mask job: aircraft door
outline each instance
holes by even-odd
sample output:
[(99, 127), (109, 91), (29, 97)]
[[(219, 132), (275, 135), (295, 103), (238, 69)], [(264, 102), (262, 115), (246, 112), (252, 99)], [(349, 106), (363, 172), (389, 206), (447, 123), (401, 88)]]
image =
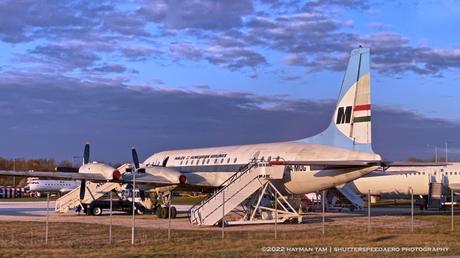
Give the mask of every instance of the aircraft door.
[(167, 164), (169, 159), (169, 156), (168, 156), (163, 160), (162, 165), (162, 167), (166, 167)]

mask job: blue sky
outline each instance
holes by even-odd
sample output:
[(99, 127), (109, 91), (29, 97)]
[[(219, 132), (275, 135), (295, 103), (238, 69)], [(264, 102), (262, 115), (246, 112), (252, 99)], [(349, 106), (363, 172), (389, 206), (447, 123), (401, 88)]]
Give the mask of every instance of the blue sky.
[[(121, 4), (117, 1), (31, 1), (1, 1), (0, 6), (0, 94), (1, 119), (6, 123), (0, 132), (4, 137), (0, 155), (8, 157), (52, 157), (66, 160), (80, 151), (80, 146), (88, 139), (100, 148), (96, 158), (111, 161), (119, 161), (129, 158), (129, 146), (138, 145), (144, 156), (163, 149), (295, 139), (320, 130), (329, 120), (330, 107), (337, 96), (349, 51), (360, 44), (371, 48), (372, 101), (376, 109), (374, 128), (375, 148), (390, 159), (402, 159), (412, 156), (427, 158), (432, 154), (427, 144), (442, 146), (447, 141), (452, 148), (452, 156), (460, 158), (460, 141), (456, 133), (460, 128), (458, 83), (460, 76), (460, 1), (387, 1), (353, 0), (310, 1), (246, 0), (222, 1), (152, 1), (132, 0)], [(225, 102), (205, 108), (203, 102), (217, 99)], [(252, 121), (238, 130), (230, 127), (236, 123), (245, 123), (244, 117)], [(274, 114), (288, 116), (271, 118), (277, 125), (268, 123), (266, 117)], [(393, 131), (391, 144), (385, 138), (388, 131)], [(390, 113), (402, 120), (391, 119)], [(189, 117), (181, 116), (190, 110)]]

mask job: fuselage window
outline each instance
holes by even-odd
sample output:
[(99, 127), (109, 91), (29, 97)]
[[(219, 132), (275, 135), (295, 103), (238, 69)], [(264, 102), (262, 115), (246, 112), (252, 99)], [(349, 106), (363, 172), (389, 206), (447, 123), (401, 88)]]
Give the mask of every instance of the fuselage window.
[(214, 162), (214, 164), (217, 164), (218, 160), (219, 159), (215, 159)]
[(210, 160), (209, 158), (206, 163), (207, 164), (209, 164)]
[(425, 175), (425, 172), (423, 172), (423, 175)]
[(227, 161), (227, 163), (230, 163), (230, 158), (228, 158)]
[(224, 161), (223, 157), (220, 162), (222, 164)]
[(436, 175), (436, 172), (434, 172), (434, 175)]
[(188, 160), (186, 160), (185, 165), (189, 164), (188, 163)]
[(196, 163), (198, 166), (200, 161), (200, 160), (198, 159)]
[(205, 164), (206, 159), (203, 159), (202, 164)]
[(238, 162), (237, 161), (237, 158), (234, 158), (234, 163)]
[(192, 160), (191, 163), (192, 166), (194, 164), (194, 160)]
[(183, 163), (183, 161), (181, 161), (180, 164), (181, 166)]

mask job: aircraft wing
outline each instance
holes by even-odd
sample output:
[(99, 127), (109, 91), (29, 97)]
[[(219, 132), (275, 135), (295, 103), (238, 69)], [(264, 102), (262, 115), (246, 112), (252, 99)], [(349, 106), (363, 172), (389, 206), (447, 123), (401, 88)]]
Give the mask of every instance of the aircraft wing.
[(24, 176), (28, 177), (51, 178), (59, 179), (78, 180), (87, 180), (95, 182), (106, 182), (107, 180), (101, 174), (97, 173), (79, 173), (71, 172), (73, 173), (61, 172), (49, 172), (27, 171), (18, 171), (0, 170), (0, 175), (5, 176)]
[[(27, 171), (14, 171), (0, 170), (0, 176), (24, 176), (28, 177), (51, 178), (55, 179), (78, 180), (87, 180), (93, 182), (104, 182), (111, 181), (121, 183), (133, 183), (133, 178), (131, 174), (123, 174), (120, 180), (115, 181), (106, 179), (102, 174), (96, 173), (88, 173), (66, 172), (49, 172)], [(136, 183), (143, 184), (148, 184), (160, 186), (180, 184), (181, 183), (178, 175), (171, 176), (153, 175), (145, 173), (137, 173), (136, 176)]]
[[(139, 173), (135, 175), (136, 184), (142, 184), (163, 185), (167, 185), (180, 184), (178, 176), (177, 178), (171, 178), (163, 176), (158, 175), (146, 174), (147, 173), (139, 174)], [(122, 177), (121, 182), (126, 183), (133, 183), (133, 176), (130, 174), (126, 175), (125, 173)]]
[(451, 163), (443, 162), (412, 162), (400, 161), (397, 161), (393, 162), (383, 162), (383, 165), (387, 167), (417, 167), (436, 166), (445, 166), (450, 164)]

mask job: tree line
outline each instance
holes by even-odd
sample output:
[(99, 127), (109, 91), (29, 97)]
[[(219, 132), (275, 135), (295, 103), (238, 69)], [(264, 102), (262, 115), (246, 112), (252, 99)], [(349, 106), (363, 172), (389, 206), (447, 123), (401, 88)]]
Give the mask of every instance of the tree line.
[[(57, 163), (54, 159), (48, 159), (44, 158), (40, 159), (27, 159), (23, 158), (7, 159), (0, 156), (0, 170), (6, 170), (29, 171), (31, 170), (36, 171), (55, 171), (55, 168), (59, 166), (71, 167), (73, 163), (65, 160)], [(0, 176), (0, 186), (13, 186), (14, 181), (18, 187), (24, 186), (26, 181), (26, 177), (22, 177), (16, 176), (15, 180), (10, 176)]]

